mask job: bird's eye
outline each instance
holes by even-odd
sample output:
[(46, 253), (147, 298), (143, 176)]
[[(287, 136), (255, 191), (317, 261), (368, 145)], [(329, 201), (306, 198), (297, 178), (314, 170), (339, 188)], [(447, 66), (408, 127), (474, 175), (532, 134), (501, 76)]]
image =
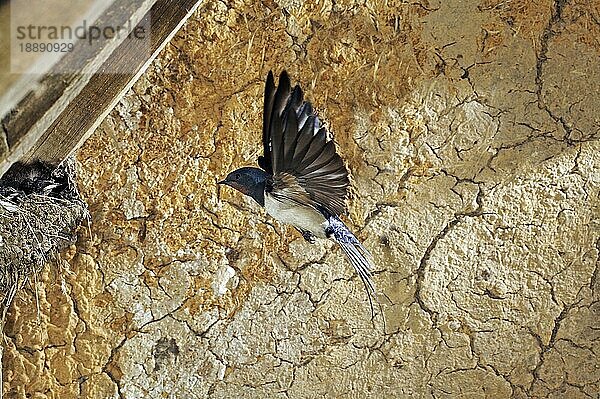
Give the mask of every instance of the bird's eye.
[(234, 176), (235, 180), (239, 180), (241, 176), (240, 177), (240, 173), (236, 173)]

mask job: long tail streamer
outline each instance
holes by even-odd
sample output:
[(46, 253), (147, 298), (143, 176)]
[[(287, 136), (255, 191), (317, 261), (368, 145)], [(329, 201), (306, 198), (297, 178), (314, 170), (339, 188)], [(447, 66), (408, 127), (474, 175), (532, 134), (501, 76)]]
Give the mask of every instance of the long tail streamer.
[(372, 272), (374, 268), (372, 257), (368, 250), (363, 246), (349, 229), (338, 217), (333, 216), (329, 218), (329, 231), (332, 237), (340, 246), (351, 264), (354, 268), (364, 284), (368, 297), (372, 315), (374, 318), (373, 297), (376, 299), (376, 290), (372, 278)]

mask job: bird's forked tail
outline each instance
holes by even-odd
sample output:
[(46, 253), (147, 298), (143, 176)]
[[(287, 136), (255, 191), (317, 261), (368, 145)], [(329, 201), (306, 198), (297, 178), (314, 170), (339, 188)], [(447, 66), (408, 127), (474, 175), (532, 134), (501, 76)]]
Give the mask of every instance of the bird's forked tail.
[(366, 289), (371, 307), (372, 315), (373, 311), (372, 296), (376, 295), (375, 287), (372, 278), (372, 273), (374, 266), (371, 255), (368, 251), (358, 240), (345, 224), (336, 216), (329, 217), (329, 226), (327, 230), (327, 235), (339, 244), (348, 259), (360, 277)]

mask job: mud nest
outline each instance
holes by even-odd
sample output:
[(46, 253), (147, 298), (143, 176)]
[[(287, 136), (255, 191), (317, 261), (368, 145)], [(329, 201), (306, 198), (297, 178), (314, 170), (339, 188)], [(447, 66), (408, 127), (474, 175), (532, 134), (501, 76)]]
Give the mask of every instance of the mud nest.
[(77, 228), (88, 215), (87, 206), (80, 196), (75, 183), (74, 160), (68, 160), (56, 168), (41, 162), (29, 164), (16, 163), (0, 180), (0, 303), (2, 320), (17, 291), (51, 259), (62, 249), (75, 242)]

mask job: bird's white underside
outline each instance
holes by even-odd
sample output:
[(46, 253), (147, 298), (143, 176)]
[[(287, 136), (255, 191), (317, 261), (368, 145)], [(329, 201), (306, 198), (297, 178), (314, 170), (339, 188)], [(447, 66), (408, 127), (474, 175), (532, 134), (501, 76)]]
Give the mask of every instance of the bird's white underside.
[(268, 214), (280, 222), (291, 225), (302, 230), (309, 231), (318, 238), (326, 238), (325, 230), (329, 222), (319, 211), (312, 207), (306, 206), (301, 207), (294, 203), (286, 203), (276, 199), (268, 193), (265, 193), (265, 209)]

